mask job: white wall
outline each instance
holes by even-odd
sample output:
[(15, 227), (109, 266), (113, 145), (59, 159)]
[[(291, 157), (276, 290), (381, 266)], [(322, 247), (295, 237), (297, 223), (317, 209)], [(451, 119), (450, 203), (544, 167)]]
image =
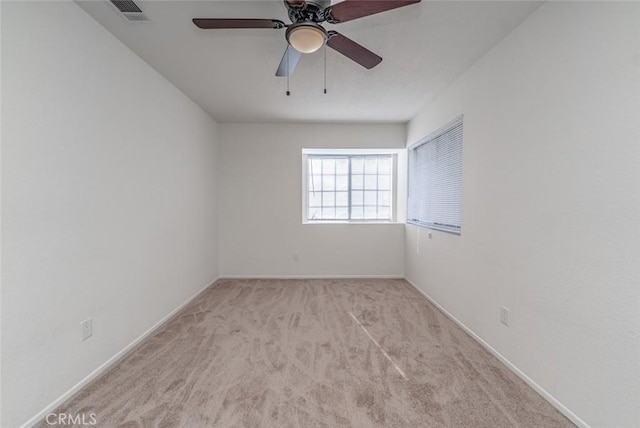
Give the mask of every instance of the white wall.
[[(72, 2), (2, 2), (2, 126), (2, 367), (3, 427), (11, 428), (25, 422), (130, 343), (217, 276), (216, 151), (216, 124), (212, 119)], [(80, 321), (93, 316), (94, 336), (82, 343)]]
[[(220, 124), (220, 175), (220, 274), (226, 276), (402, 276), (404, 267), (404, 233), (402, 224), (302, 224), (302, 148), (405, 148), (405, 125), (307, 124)], [(299, 252), (299, 261), (293, 259), (293, 252)]]
[[(406, 276), (586, 423), (594, 427), (639, 427), (640, 419), (640, 185), (640, 3), (554, 2), (546, 3), (432, 103), (424, 107), (408, 126), (408, 145), (464, 113), (463, 236), (434, 232), (429, 240), (425, 229), (406, 227)], [(499, 305), (510, 307), (512, 322), (508, 328), (499, 323)]]

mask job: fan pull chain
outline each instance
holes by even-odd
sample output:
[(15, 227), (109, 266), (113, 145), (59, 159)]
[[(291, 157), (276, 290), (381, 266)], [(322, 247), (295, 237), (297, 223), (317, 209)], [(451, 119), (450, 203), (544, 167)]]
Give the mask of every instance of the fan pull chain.
[(290, 96), (289, 83), (290, 85), (290, 71), (289, 60), (290, 52), (288, 48), (287, 49), (286, 53), (287, 61), (287, 88), (286, 95), (289, 96)]
[(324, 49), (324, 94), (328, 93), (327, 92), (327, 58), (326, 53), (327, 51), (326, 44), (325, 42)]

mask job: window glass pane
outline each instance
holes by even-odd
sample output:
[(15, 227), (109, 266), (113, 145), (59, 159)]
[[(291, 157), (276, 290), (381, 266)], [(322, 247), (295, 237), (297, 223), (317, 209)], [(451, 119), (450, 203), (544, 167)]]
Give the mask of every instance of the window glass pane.
[(339, 206), (348, 207), (348, 192), (337, 192), (336, 195), (336, 205)]
[(337, 159), (336, 162), (336, 172), (337, 174), (341, 174), (348, 175), (349, 173), (349, 162), (348, 158), (343, 158), (345, 159)]
[(322, 193), (320, 192), (309, 192), (308, 197), (308, 205), (311, 207), (316, 207), (321, 206), (322, 202)]
[(364, 158), (360, 157), (353, 157), (351, 160), (351, 173), (354, 174), (360, 174), (364, 173)]
[(336, 219), (341, 219), (345, 220), (348, 219), (348, 208), (346, 207), (339, 207), (341, 208), (336, 208)]
[(390, 207), (378, 207), (378, 218), (383, 219), (390, 219)]
[(352, 206), (358, 205), (362, 205), (364, 204), (363, 193), (362, 191), (352, 191), (351, 198), (352, 196)]
[(325, 191), (331, 191), (335, 190), (335, 177), (332, 175), (323, 175), (322, 180), (322, 190)]
[(352, 190), (353, 189), (363, 189), (364, 183), (364, 176), (362, 175), (353, 175), (351, 179)]
[(336, 190), (343, 191), (347, 191), (348, 189), (349, 177), (346, 175), (338, 175), (340, 176), (336, 176)]
[(377, 217), (376, 207), (375, 206), (371, 207), (369, 206), (365, 206), (364, 209), (364, 219), (376, 219)]
[(391, 174), (393, 157), (388, 155), (372, 156), (348, 156), (344, 155), (332, 156), (312, 155), (308, 157), (306, 182), (307, 188), (307, 219), (312, 220), (389, 220), (391, 216), (391, 202), (393, 182)]
[(374, 191), (365, 191), (364, 194), (364, 205), (371, 205), (375, 206), (376, 204), (376, 192)]
[(322, 203), (323, 207), (332, 206), (336, 205), (335, 204), (335, 193), (333, 192), (323, 192)]
[(361, 220), (364, 219), (364, 214), (363, 207), (361, 206), (352, 206), (351, 213), (351, 219), (357, 220)]
[(322, 163), (322, 159), (314, 158), (310, 158), (309, 172), (315, 174), (320, 174), (321, 172)]
[(375, 175), (365, 175), (364, 178), (364, 188), (367, 190), (376, 190), (377, 188), (377, 176)]
[(390, 192), (388, 191), (379, 191), (378, 194), (378, 205), (381, 206), (390, 206)]
[(328, 220), (335, 219), (335, 208), (333, 207), (325, 207), (323, 208), (322, 209), (322, 218)]
[(390, 176), (380, 175), (382, 176), (378, 176), (378, 189), (381, 190), (390, 190)]
[(377, 174), (377, 158), (375, 157), (369, 157), (365, 158), (365, 174)]
[(378, 173), (381, 174), (390, 174), (391, 170), (391, 158), (389, 157), (382, 157), (378, 158)]
[(314, 175), (310, 180), (309, 186), (310, 185), (309, 191), (320, 191), (321, 189), (322, 181), (322, 177), (319, 175)]
[(336, 162), (335, 159), (331, 158), (326, 158), (322, 160), (322, 174), (335, 174), (335, 167)]
[(308, 219), (312, 220), (321, 218), (321, 214), (322, 212), (321, 208), (314, 208), (310, 207), (308, 210)]

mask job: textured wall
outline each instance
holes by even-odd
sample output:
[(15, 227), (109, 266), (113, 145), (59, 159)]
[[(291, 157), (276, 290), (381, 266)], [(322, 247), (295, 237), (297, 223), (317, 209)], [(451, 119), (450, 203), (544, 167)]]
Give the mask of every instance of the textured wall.
[[(636, 3), (547, 2), (431, 104), (427, 105), (408, 125), (408, 145), (461, 114), (465, 114), (463, 214), (462, 237), (436, 232), (430, 240), (425, 229), (406, 227), (406, 276), (585, 422), (594, 427), (640, 427), (640, 224), (640, 119), (640, 5)], [(502, 304), (511, 309), (511, 327), (499, 323), (499, 309)]]
[[(72, 2), (2, 2), (2, 108), (2, 427), (16, 427), (47, 406), (217, 276), (216, 159), (216, 125), (213, 120)], [(93, 316), (94, 337), (82, 343), (80, 321)]]
[[(404, 148), (405, 125), (289, 124), (220, 124), (220, 275), (259, 276), (263, 275), (272, 276), (383, 275), (402, 276), (404, 265), (403, 251), (404, 233), (402, 224), (302, 224), (302, 148)], [(299, 261), (293, 259), (293, 252), (299, 253)]]

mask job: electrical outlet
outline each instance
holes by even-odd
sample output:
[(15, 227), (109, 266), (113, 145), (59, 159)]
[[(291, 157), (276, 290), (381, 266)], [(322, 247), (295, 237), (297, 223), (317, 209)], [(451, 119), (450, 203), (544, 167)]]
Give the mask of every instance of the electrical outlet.
[(90, 337), (91, 337), (93, 333), (92, 318), (89, 318), (81, 322), (82, 336), (82, 341), (86, 340)]
[(510, 311), (507, 307), (503, 306), (501, 306), (500, 311), (500, 322), (506, 326), (509, 326), (510, 318)]

